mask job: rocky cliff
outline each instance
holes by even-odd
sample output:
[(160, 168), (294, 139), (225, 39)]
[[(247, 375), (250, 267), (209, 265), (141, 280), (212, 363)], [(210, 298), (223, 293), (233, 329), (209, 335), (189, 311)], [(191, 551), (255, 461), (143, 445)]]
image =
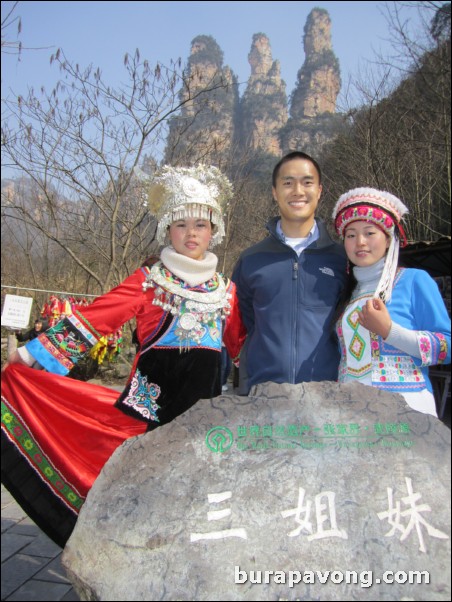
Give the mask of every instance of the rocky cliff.
[(290, 115), (288, 122), (281, 132), (281, 143), (284, 152), (297, 149), (307, 149), (309, 153), (317, 154), (325, 142), (331, 139), (334, 128), (334, 115), (336, 107), (336, 102), (341, 86), (339, 62), (332, 49), (331, 34), (331, 22), (328, 11), (317, 8), (312, 10), (308, 17), (304, 30), (303, 42), (305, 55), (305, 61), (298, 73), (297, 84), (291, 96)]
[(246, 149), (259, 150), (278, 156), (281, 152), (279, 137), (279, 131), (287, 123), (288, 111), (286, 89), (286, 84), (281, 78), (280, 64), (278, 60), (273, 61), (271, 48), (269, 39), (265, 34), (259, 33), (254, 35), (250, 52), (248, 56), (248, 60), (251, 67), (251, 75), (241, 102), (242, 143)]
[(314, 118), (325, 113), (335, 113), (336, 102), (341, 86), (339, 63), (332, 49), (331, 34), (331, 21), (327, 11), (320, 9), (314, 9), (310, 14), (307, 20), (304, 31), (304, 41), (305, 61), (298, 73), (297, 85), (292, 95), (290, 116), (294, 119), (307, 118)]
[(231, 152), (236, 128), (235, 117), (239, 103), (237, 79), (230, 68), (223, 65), (223, 53), (214, 39), (209, 36), (198, 36), (192, 41), (191, 53), (185, 75), (185, 84), (179, 95), (180, 100), (185, 103), (180, 115), (170, 120), (170, 126), (165, 155), (165, 162), (175, 165), (180, 162), (186, 165), (188, 156), (191, 163), (202, 161), (220, 165), (226, 160)]
[(307, 19), (303, 38), (305, 61), (299, 71), (296, 87), (291, 95), (289, 115), (285, 83), (281, 78), (280, 62), (273, 59), (269, 38), (263, 33), (254, 34), (248, 59), (251, 71), (243, 97), (239, 98), (237, 79), (229, 67), (223, 65), (223, 52), (211, 36), (199, 36), (192, 41), (191, 52), (186, 73), (186, 83), (179, 97), (186, 102), (181, 114), (171, 120), (165, 160), (174, 164), (200, 161), (222, 165), (234, 156), (249, 157), (251, 153), (256, 152), (277, 156), (295, 149), (318, 155), (324, 143), (332, 138), (337, 127), (336, 102), (341, 85), (339, 63), (332, 49), (330, 16), (326, 10), (317, 8), (312, 10)]

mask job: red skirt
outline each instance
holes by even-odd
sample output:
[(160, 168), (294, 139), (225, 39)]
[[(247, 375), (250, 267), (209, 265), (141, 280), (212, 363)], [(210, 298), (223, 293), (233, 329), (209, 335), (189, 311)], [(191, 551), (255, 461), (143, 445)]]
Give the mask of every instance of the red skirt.
[(58, 544), (64, 546), (75, 524), (77, 516), (89, 490), (109, 457), (126, 439), (144, 433), (146, 429), (146, 424), (126, 415), (113, 406), (120, 393), (105, 387), (75, 380), (16, 364), (7, 367), (2, 374), (2, 482), (37, 525)]

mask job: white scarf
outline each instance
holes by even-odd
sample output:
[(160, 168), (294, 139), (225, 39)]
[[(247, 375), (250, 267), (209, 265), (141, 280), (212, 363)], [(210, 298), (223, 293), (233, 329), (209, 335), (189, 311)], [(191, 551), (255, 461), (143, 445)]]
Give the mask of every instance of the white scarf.
[(173, 247), (170, 246), (163, 249), (160, 256), (162, 263), (174, 274), (185, 282), (191, 287), (197, 286), (211, 279), (215, 275), (218, 259), (216, 255), (206, 250), (204, 258), (200, 260), (196, 260), (183, 255), (177, 252)]

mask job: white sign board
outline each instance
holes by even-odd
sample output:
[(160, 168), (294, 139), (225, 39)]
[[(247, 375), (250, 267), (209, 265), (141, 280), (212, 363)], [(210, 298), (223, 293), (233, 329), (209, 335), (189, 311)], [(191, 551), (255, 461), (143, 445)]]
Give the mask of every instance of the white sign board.
[(25, 328), (28, 327), (33, 300), (32, 298), (6, 294), (5, 296), (3, 309), (1, 317), (1, 325), (17, 329)]

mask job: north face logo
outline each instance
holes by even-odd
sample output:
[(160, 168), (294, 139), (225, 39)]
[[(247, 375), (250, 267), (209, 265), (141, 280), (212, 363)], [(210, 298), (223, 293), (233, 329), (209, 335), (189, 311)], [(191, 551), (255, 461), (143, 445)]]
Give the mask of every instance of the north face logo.
[(334, 278), (334, 272), (331, 268), (327, 267), (322, 267), (324, 268), (319, 268), (320, 271), (326, 275), (333, 276)]

